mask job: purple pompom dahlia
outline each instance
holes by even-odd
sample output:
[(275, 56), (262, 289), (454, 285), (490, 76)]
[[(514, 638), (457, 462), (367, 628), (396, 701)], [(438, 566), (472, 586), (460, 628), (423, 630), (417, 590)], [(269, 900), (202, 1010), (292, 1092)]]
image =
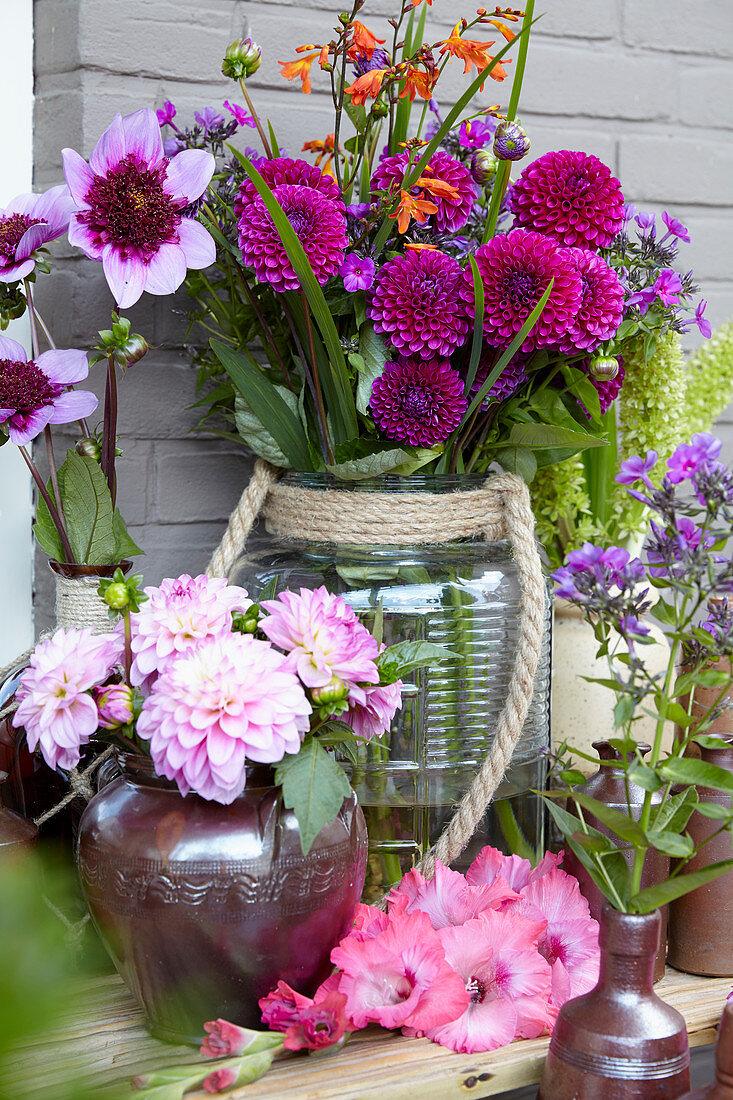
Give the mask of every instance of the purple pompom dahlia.
[(463, 275), (457, 260), (438, 251), (418, 250), (393, 258), (381, 268), (367, 307), (368, 316), (374, 321), (375, 330), (388, 336), (394, 346), (406, 357), (413, 355), (426, 359), (450, 356), (454, 350), (464, 344), (469, 331), (469, 313), (461, 295)]
[[(467, 168), (459, 161), (443, 150), (437, 150), (422, 171), (423, 176), (447, 183), (457, 191), (458, 197), (453, 199), (430, 192), (425, 196), (437, 206), (437, 211), (427, 219), (427, 223), (440, 232), (456, 232), (466, 225), (477, 196), (477, 189)], [(384, 190), (396, 193), (401, 189), (409, 156), (406, 152), (395, 156), (388, 156), (380, 163), (371, 180), (372, 191)], [(423, 188), (415, 187), (412, 193), (416, 193)]]
[(447, 361), (438, 359), (426, 362), (410, 359), (387, 364), (381, 376), (373, 383), (370, 405), (377, 426), (386, 437), (417, 446), (431, 446), (445, 440), (459, 424), (468, 405), (463, 393), (463, 381)]
[[(529, 356), (523, 352), (519, 352), (509, 361), (489, 390), (481, 407), (486, 409), (492, 401), (502, 402), (511, 397), (528, 378), (527, 365)], [(485, 382), (501, 353), (501, 349), (486, 347), (482, 355), (477, 372), (470, 392), (471, 398), (475, 397)]]
[[(280, 185), (287, 184), (313, 188), (336, 202), (341, 202), (341, 195), (337, 183), (332, 177), (324, 175), (319, 168), (301, 159), (280, 157), (269, 160), (260, 159), (255, 166), (264, 180), (271, 189)], [(234, 203), (235, 214), (241, 215), (248, 205), (260, 197), (252, 181), (246, 178), (242, 183)]]
[(624, 308), (624, 290), (616, 273), (604, 260), (595, 253), (581, 248), (558, 249), (558, 254), (577, 270), (582, 282), (582, 301), (579, 309), (569, 328), (560, 340), (559, 347), (563, 352), (571, 353), (576, 350), (593, 351), (604, 341), (615, 334), (622, 320)]
[[(497, 236), (478, 248), (475, 254), (484, 289), (484, 333), (490, 343), (500, 347), (508, 346), (542, 296), (552, 278), (555, 284), (543, 312), (519, 350), (526, 351), (557, 343), (571, 325), (582, 303), (582, 285), (579, 272), (561, 256), (554, 240), (539, 233), (515, 229), (504, 235)], [(473, 308), (474, 299), (472, 274), (469, 269), (465, 273), (461, 296)]]
[(624, 225), (624, 200), (619, 180), (612, 176), (609, 168), (596, 157), (579, 151), (562, 150), (549, 152), (526, 167), (512, 188), (509, 201), (516, 225), (551, 235), (562, 245), (596, 249), (608, 245)]

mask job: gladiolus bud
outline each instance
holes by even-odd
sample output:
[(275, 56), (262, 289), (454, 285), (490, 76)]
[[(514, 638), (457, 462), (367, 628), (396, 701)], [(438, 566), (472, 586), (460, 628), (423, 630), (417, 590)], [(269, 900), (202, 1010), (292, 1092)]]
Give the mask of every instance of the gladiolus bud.
[(331, 706), (343, 702), (348, 698), (349, 690), (346, 684), (338, 676), (333, 676), (329, 683), (321, 687), (314, 688), (311, 693), (313, 701), (316, 706), (322, 706), (326, 705)]
[(619, 371), (619, 364), (617, 358), (610, 356), (600, 356), (591, 359), (588, 368), (590, 377), (596, 381), (605, 382), (613, 380), (617, 375)]
[(233, 42), (227, 47), (222, 65), (222, 74), (235, 81), (244, 80), (258, 70), (261, 64), (261, 48), (252, 38), (248, 37)]
[(132, 688), (126, 684), (113, 684), (103, 687), (94, 689), (93, 694), (98, 710), (99, 725), (105, 729), (117, 729), (130, 724), (134, 719), (133, 703), (134, 693)]
[(522, 159), (528, 152), (530, 148), (530, 140), (523, 126), (518, 121), (499, 121), (494, 135), (493, 150), (494, 156), (500, 160), (516, 161)]
[(474, 181), (479, 184), (484, 184), (490, 181), (494, 177), (497, 166), (497, 159), (485, 150), (476, 150), (472, 157), (470, 168), (471, 175)]

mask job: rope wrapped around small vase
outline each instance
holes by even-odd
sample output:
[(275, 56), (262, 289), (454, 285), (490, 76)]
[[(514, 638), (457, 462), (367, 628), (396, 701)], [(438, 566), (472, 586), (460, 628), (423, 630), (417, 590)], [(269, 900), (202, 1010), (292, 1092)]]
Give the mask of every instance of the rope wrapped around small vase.
[(546, 595), (541, 563), (534, 535), (534, 522), (527, 485), (513, 473), (490, 477), (477, 489), (445, 493), (401, 492), (357, 494), (342, 489), (313, 490), (278, 482), (278, 471), (259, 459), (252, 477), (230, 519), (228, 527), (207, 568), (208, 576), (229, 577), (241, 553), (255, 520), (261, 513), (268, 532), (281, 538), (336, 544), (435, 545), (466, 538), (482, 538), (489, 543), (507, 539), (512, 547), (522, 594), (519, 637), (509, 690), (500, 715), (493, 743), (474, 779), (436, 844), (426, 853), (418, 867), (425, 876), (433, 877), (436, 859), (447, 865), (457, 858), (469, 842), (506, 771), (523, 728), (532, 698), (541, 653)]

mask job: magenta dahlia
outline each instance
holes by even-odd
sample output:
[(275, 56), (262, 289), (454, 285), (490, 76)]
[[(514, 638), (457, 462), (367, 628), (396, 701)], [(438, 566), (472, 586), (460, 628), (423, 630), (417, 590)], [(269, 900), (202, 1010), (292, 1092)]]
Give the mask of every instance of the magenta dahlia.
[(624, 225), (624, 199), (619, 180), (612, 176), (609, 168), (595, 156), (579, 151), (561, 150), (549, 152), (525, 168), (512, 188), (508, 201), (515, 218), (515, 225), (551, 235), (562, 245), (597, 249), (610, 243)]
[[(519, 352), (512, 357), (488, 391), (482, 407), (486, 409), (492, 401), (502, 402), (511, 397), (528, 378), (527, 365), (529, 356), (523, 352)], [(483, 385), (501, 353), (501, 349), (487, 347), (482, 354), (476, 376), (471, 388), (471, 399), (477, 394)]]
[(559, 350), (568, 353), (578, 350), (593, 351), (605, 340), (613, 336), (621, 323), (624, 309), (624, 289), (615, 271), (596, 253), (583, 248), (562, 248), (557, 251), (580, 275), (582, 287), (582, 299), (580, 307), (570, 326), (559, 342)]
[[(318, 167), (300, 159), (280, 157), (269, 160), (261, 159), (256, 164), (257, 169), (267, 185), (272, 189), (278, 186), (288, 184), (312, 188), (336, 202), (340, 202), (342, 197), (336, 181), (330, 176), (324, 175)], [(244, 178), (234, 202), (235, 213), (239, 216), (243, 213), (248, 205), (259, 198), (259, 193), (250, 179)]]
[(464, 276), (457, 261), (441, 252), (419, 250), (395, 257), (381, 268), (367, 307), (368, 316), (374, 321), (375, 330), (388, 336), (394, 346), (405, 356), (415, 355), (427, 359), (450, 356), (454, 350), (465, 343), (469, 329), (469, 313), (460, 295)]
[(38, 355), (35, 360), (29, 360), (24, 348), (16, 341), (6, 336), (0, 336), (0, 423), (12, 442), (18, 446), (28, 444), (49, 424), (66, 424), (90, 415), (97, 407), (98, 399), (91, 391), (67, 389), (73, 384), (87, 378), (89, 370), (86, 352), (75, 349), (51, 349)]
[(447, 361), (438, 359), (427, 361), (409, 359), (387, 364), (381, 376), (373, 382), (370, 405), (377, 426), (386, 437), (417, 446), (431, 446), (445, 440), (459, 424), (468, 405), (463, 393), (463, 381)]
[[(507, 234), (497, 236), (478, 248), (475, 254), (484, 289), (484, 333), (491, 344), (505, 348), (521, 328), (554, 277), (554, 284), (545, 309), (521, 346), (522, 352), (557, 343), (573, 322), (582, 302), (582, 285), (579, 273), (560, 253), (554, 240), (540, 233), (514, 229)], [(472, 276), (469, 268), (465, 273), (461, 296), (473, 308), (474, 297)]]
[[(437, 150), (422, 171), (423, 177), (448, 184), (456, 190), (457, 198), (448, 198), (428, 189), (427, 197), (437, 206), (437, 211), (426, 221), (440, 232), (456, 232), (466, 224), (477, 195), (477, 189), (467, 168), (458, 160), (442, 150)], [(409, 154), (405, 153), (387, 157), (380, 163), (371, 179), (372, 192), (384, 190), (396, 193), (401, 189), (406, 168), (408, 164)], [(419, 185), (412, 189), (416, 191), (424, 189)]]

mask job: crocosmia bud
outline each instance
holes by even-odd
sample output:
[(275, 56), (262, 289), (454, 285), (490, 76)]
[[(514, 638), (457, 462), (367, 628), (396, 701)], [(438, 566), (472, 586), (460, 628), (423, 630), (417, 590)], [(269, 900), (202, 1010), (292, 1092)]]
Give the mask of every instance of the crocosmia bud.
[(530, 148), (530, 140), (523, 126), (518, 121), (499, 121), (494, 135), (493, 150), (494, 156), (500, 160), (516, 161), (522, 159), (528, 152)]
[(134, 715), (133, 706), (133, 690), (128, 684), (113, 684), (105, 687), (95, 688), (93, 694), (98, 710), (98, 719), (100, 727), (107, 729), (117, 729), (130, 724), (133, 720)]
[(588, 369), (590, 377), (595, 380), (601, 382), (605, 382), (613, 380), (617, 375), (619, 371), (619, 363), (617, 358), (610, 356), (599, 356), (590, 360)]
[(497, 160), (492, 154), (485, 150), (476, 150), (473, 154), (470, 166), (470, 172), (472, 177), (475, 182), (482, 185), (488, 183), (495, 175), (497, 164)]
[(243, 80), (257, 71), (261, 64), (261, 48), (251, 37), (233, 41), (227, 48), (222, 65), (222, 74), (235, 81)]

